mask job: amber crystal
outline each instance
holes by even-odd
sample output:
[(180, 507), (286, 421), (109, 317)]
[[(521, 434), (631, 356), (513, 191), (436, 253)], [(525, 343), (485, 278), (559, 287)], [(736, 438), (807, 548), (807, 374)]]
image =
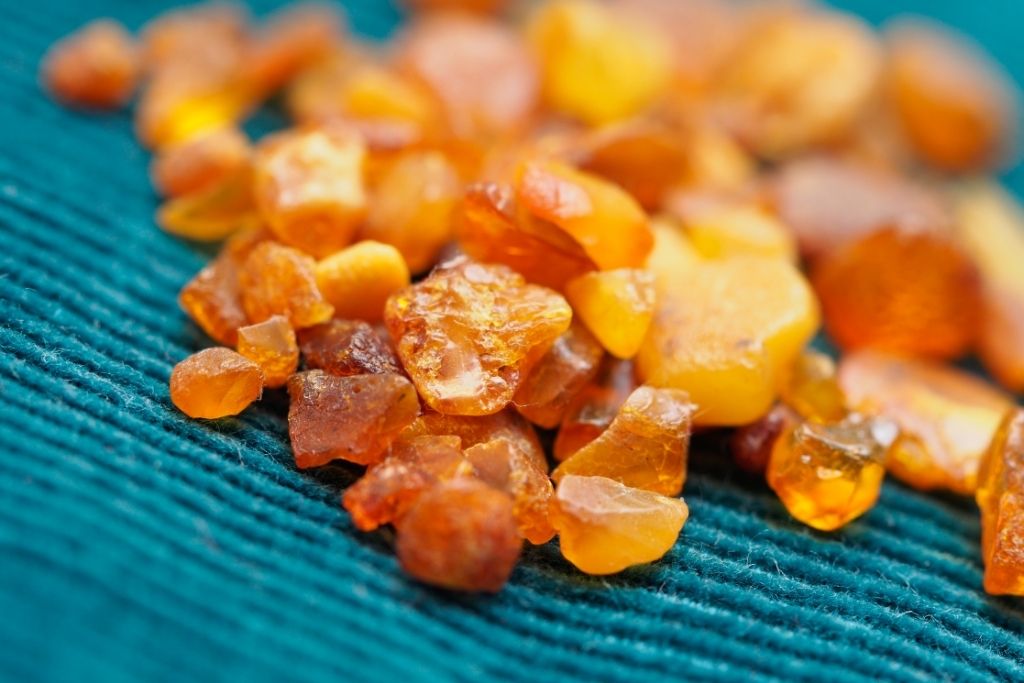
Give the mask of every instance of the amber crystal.
[(238, 353), (259, 364), (264, 374), (264, 385), (271, 388), (283, 386), (297, 369), (299, 358), (299, 351), (294, 330), (284, 316), (273, 316), (263, 322), (238, 328)]
[(402, 437), (407, 438), (425, 434), (458, 436), (461, 440), (463, 447), (467, 450), (474, 446), (501, 439), (506, 439), (524, 453), (535, 468), (543, 472), (547, 472), (547, 460), (536, 433), (531, 425), (520, 415), (510, 408), (494, 414), (481, 416), (446, 415), (427, 410), (403, 432)]
[(1013, 409), (1003, 420), (983, 460), (979, 474), (976, 500), (981, 512), (982, 540), (982, 554), (985, 565), (984, 588), (990, 594), (1024, 595), (1024, 495), (1024, 411)]
[(838, 381), (835, 363), (828, 355), (809, 348), (799, 355), (796, 359), (783, 373), (780, 385), (780, 399), (804, 418), (821, 422), (828, 422), (842, 419), (847, 411), (846, 400)]
[(637, 353), (650, 326), (654, 313), (656, 294), (653, 274), (643, 269), (619, 269), (589, 273), (571, 281), (566, 284), (566, 297), (579, 318), (610, 353), (619, 358), (631, 358)]
[(197, 352), (179, 363), (173, 369), (170, 380), (170, 396), (175, 406), (189, 417), (213, 419), (238, 414), (261, 396), (263, 387), (263, 374), (259, 365), (230, 349), (215, 347)]
[(274, 315), (282, 315), (288, 318), (294, 328), (299, 329), (325, 322), (333, 316), (333, 307), (324, 299), (317, 286), (315, 275), (315, 263), (312, 258), (295, 249), (270, 241), (258, 244), (250, 251), (239, 271), (238, 278), (243, 307), (251, 322), (260, 322)]
[(390, 296), (408, 285), (410, 281), (409, 270), (400, 252), (392, 246), (367, 240), (345, 248), (318, 262), (315, 269), (318, 288), (328, 302), (333, 306), (335, 316), (350, 319), (359, 319), (375, 322), (382, 320), (386, 301)]
[(332, 375), (345, 376), (364, 374), (402, 373), (392, 347), (366, 322), (334, 319), (323, 324), (307, 328), (299, 332), (300, 349), (308, 369), (320, 369)]

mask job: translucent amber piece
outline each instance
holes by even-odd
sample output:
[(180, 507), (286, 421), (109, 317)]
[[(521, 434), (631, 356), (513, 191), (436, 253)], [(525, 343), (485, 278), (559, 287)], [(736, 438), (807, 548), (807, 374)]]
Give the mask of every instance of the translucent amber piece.
[(683, 217), (682, 223), (691, 244), (704, 258), (720, 258), (740, 255), (759, 256), (796, 261), (796, 246), (790, 230), (767, 211), (754, 205), (735, 202), (725, 202), (693, 211)]
[(766, 471), (773, 447), (782, 434), (796, 426), (800, 417), (784, 404), (777, 404), (768, 414), (753, 423), (739, 427), (734, 431), (729, 441), (730, 450), (737, 465), (749, 474), (763, 475)]
[(1011, 145), (1017, 117), (1014, 100), (1018, 95), (993, 63), (962, 39), (933, 26), (903, 23), (890, 33), (886, 93), (911, 143), (922, 158), (942, 170), (958, 172), (987, 169), (1000, 162), (1004, 153)]
[(509, 408), (495, 414), (483, 416), (468, 416), (446, 415), (430, 411), (425, 412), (403, 432), (403, 439), (425, 434), (458, 436), (467, 450), (473, 446), (501, 439), (506, 439), (527, 455), (531, 463), (540, 471), (547, 472), (547, 460), (533, 427), (521, 416)]
[(368, 240), (348, 247), (318, 262), (316, 266), (316, 279), (318, 287), (328, 302), (334, 307), (335, 315), (343, 318), (376, 321), (382, 320), (385, 303), (391, 295), (409, 285), (410, 277), (409, 270), (400, 252), (392, 246)]
[(994, 595), (1024, 595), (1024, 412), (1015, 408), (1003, 421), (981, 465), (976, 499), (981, 512), (982, 540), (982, 553), (985, 565), (984, 584), (985, 591)]
[(367, 210), (367, 201), (363, 178), (366, 148), (359, 134), (349, 128), (331, 127), (283, 132), (270, 137), (261, 143), (255, 158), (254, 192), (261, 214), (281, 241), (319, 258), (332, 254), (350, 243)]
[(620, 358), (630, 358), (637, 353), (650, 326), (655, 306), (655, 288), (654, 277), (650, 272), (640, 269), (617, 269), (586, 274), (569, 282), (566, 287), (566, 297), (579, 318), (611, 354)]
[(679, 495), (686, 477), (687, 455), (694, 407), (686, 393), (676, 389), (658, 389), (642, 385), (629, 396), (606, 431), (561, 463), (551, 476), (557, 481), (569, 475), (608, 477), (631, 487), (644, 489), (667, 495)]
[(738, 256), (730, 259), (698, 263), (684, 270), (685, 278), (659, 290), (654, 322), (636, 358), (640, 378), (650, 385), (685, 389), (698, 407), (695, 422), (702, 425), (744, 425), (764, 415), (775, 401), (780, 372), (794, 360), (818, 328), (818, 308), (812, 290), (794, 266), (782, 260)]
[(287, 383), (291, 401), (288, 417), (290, 438), (296, 465), (300, 468), (317, 467), (339, 458), (362, 465), (373, 464), (381, 460), (392, 442), (402, 430), (415, 420), (419, 412), (419, 404), (414, 387), (405, 377), (395, 374), (372, 374), (341, 377), (314, 370), (293, 375)]
[(964, 252), (948, 236), (932, 231), (910, 231), (892, 228), (880, 230), (850, 243), (819, 260), (812, 271), (812, 281), (821, 302), (826, 329), (833, 340), (845, 349), (871, 347), (896, 352), (942, 359), (958, 358), (969, 349), (977, 330), (981, 300), (978, 273)]
[(441, 482), (456, 478), (473, 476), (473, 466), (462, 453), (458, 437), (442, 436), (421, 436), (406, 440), (396, 441), (388, 455), (379, 463), (370, 467), (364, 476), (345, 491), (342, 501), (357, 528), (363, 531), (370, 531), (399, 519), (422, 493)]
[(176, 197), (211, 189), (246, 166), (250, 157), (250, 145), (247, 137), (235, 127), (228, 127), (202, 134), (192, 139), (165, 148), (158, 153), (151, 166), (151, 179), (156, 188), (163, 196)]
[(804, 418), (820, 422), (829, 422), (841, 420), (847, 413), (846, 400), (838, 381), (835, 363), (828, 355), (808, 348), (797, 357), (793, 364), (784, 371), (780, 385), (780, 399)]
[(595, 176), (581, 172), (557, 161), (539, 160), (525, 163), (517, 170), (515, 188), (517, 200), (535, 216), (562, 229), (578, 243), (586, 254), (601, 269), (641, 267), (653, 247), (653, 238), (644, 211), (631, 196), (621, 189)]
[(321, 369), (330, 374), (341, 376), (372, 374), (403, 373), (394, 352), (387, 342), (366, 322), (334, 319), (326, 323), (301, 330), (299, 334), (301, 352), (307, 367), (311, 369)]
[(838, 423), (805, 422), (789, 430), (778, 439), (773, 448), (766, 473), (767, 481), (793, 517), (813, 528), (824, 531), (836, 530), (871, 509), (877, 500), (885, 473), (886, 454), (899, 432), (890, 420), (852, 415)]
[(175, 366), (170, 377), (170, 396), (175, 406), (189, 417), (213, 419), (238, 414), (254, 401), (261, 397), (263, 386), (263, 374), (259, 365), (230, 349), (217, 347), (205, 349), (190, 356)]
[(595, 439), (608, 428), (623, 404), (637, 386), (632, 362), (606, 357), (595, 381), (583, 389), (571, 403), (561, 424), (554, 445), (554, 455), (557, 460), (562, 461)]
[(604, 350), (594, 337), (581, 325), (574, 324), (557, 339), (546, 354), (540, 359), (521, 384), (513, 399), (513, 403), (518, 411), (537, 426), (552, 428), (560, 424), (572, 400), (597, 374)]
[(511, 573), (521, 551), (522, 541), (518, 535), (511, 498), (505, 493), (472, 479), (458, 479), (432, 488), (421, 496), (397, 524), (396, 552), (403, 569), (418, 580), (447, 589), (496, 592), (501, 589)]
[(682, 499), (666, 497), (649, 491), (629, 487), (611, 479), (597, 476), (572, 476), (564, 478), (558, 485), (552, 513), (552, 520), (558, 532), (561, 552), (568, 561), (586, 573), (600, 575), (616, 573), (634, 565), (656, 561), (668, 552), (675, 543), (688, 517), (688, 508)]
[(247, 323), (248, 319), (242, 306), (238, 284), (238, 275), (239, 263), (231, 254), (222, 254), (206, 266), (190, 281), (184, 286), (179, 295), (179, 305), (202, 330), (217, 342), (234, 346), (237, 339), (237, 329)]
[(260, 322), (274, 315), (285, 315), (294, 328), (299, 329), (325, 322), (333, 316), (333, 308), (323, 297), (316, 285), (315, 264), (312, 258), (297, 250), (268, 240), (254, 247), (245, 259), (239, 272), (238, 279), (244, 309), (250, 321)]
[(229, 175), (218, 180), (211, 186), (195, 193), (174, 198), (161, 205), (156, 219), (162, 229), (177, 236), (200, 241), (219, 241), (232, 234), (248, 228), (257, 228), (260, 224), (260, 218), (255, 205), (252, 190), (252, 175), (248, 167), (242, 167)]
[(667, 36), (628, 15), (613, 11), (604, 4), (577, 0), (558, 0), (542, 6), (532, 19), (528, 28), (530, 40), (542, 64), (544, 98), (554, 111), (577, 118), (588, 124), (601, 124), (623, 119), (644, 110), (666, 91), (671, 75), (672, 58)]
[(504, 266), (482, 265), (463, 258), (438, 266), (427, 279), (393, 296), (386, 306), (385, 320), (402, 362), (426, 403), (437, 412), (465, 415), (484, 415), (497, 412), (509, 403), (530, 368), (569, 326), (572, 312), (565, 300), (555, 292), (542, 287), (526, 284), (522, 277)]
[(845, 355), (840, 365), (840, 382), (851, 406), (861, 411), (880, 414), (896, 421), (901, 431), (901, 438), (892, 451), (886, 465), (891, 474), (918, 489), (944, 489), (967, 495), (975, 490), (979, 463), (1003, 416), (1011, 406), (1009, 398), (977, 376), (950, 367), (868, 351)]
[(271, 388), (283, 386), (297, 369), (299, 358), (299, 351), (294, 330), (284, 316), (274, 316), (262, 322), (238, 328), (238, 352), (245, 357), (257, 363), (263, 371), (265, 386)]
[(117, 108), (129, 100), (134, 90), (141, 70), (140, 55), (131, 37), (120, 24), (111, 20), (97, 20), (83, 27), (53, 46), (44, 59), (43, 79), (53, 96), (68, 104), (99, 108)]

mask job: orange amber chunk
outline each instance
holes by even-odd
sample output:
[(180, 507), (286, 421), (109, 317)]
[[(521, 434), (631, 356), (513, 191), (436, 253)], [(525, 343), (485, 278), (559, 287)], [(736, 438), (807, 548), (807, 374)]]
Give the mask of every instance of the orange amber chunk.
[(315, 277), (315, 263), (313, 259), (299, 251), (268, 240), (254, 247), (245, 259), (238, 276), (243, 306), (250, 321), (260, 322), (274, 315), (285, 315), (296, 330), (328, 321), (333, 316), (333, 307), (325, 301), (317, 287)]
[(983, 461), (980, 469), (976, 499), (981, 512), (982, 538), (982, 554), (985, 565), (984, 586), (986, 592), (995, 595), (1024, 595), (1024, 411), (1015, 408), (1003, 421)]
[(608, 428), (622, 405), (637, 386), (632, 362), (606, 357), (595, 381), (583, 389), (571, 403), (562, 422), (554, 444), (554, 455), (557, 460), (562, 461), (595, 439)]
[(777, 404), (768, 414), (755, 422), (737, 428), (730, 437), (729, 444), (733, 459), (740, 468), (750, 474), (763, 475), (766, 471), (773, 447), (781, 435), (797, 425), (799, 418), (790, 408), (782, 404)]
[(853, 414), (839, 422), (829, 423), (805, 422), (789, 430), (775, 442), (767, 468), (767, 481), (793, 517), (813, 528), (824, 531), (836, 530), (871, 509), (877, 500), (885, 473), (886, 454), (897, 436), (898, 430), (894, 423), (884, 419)]
[(320, 261), (316, 266), (316, 278), (318, 287), (328, 302), (334, 307), (335, 315), (342, 318), (359, 319), (375, 322), (382, 320), (386, 302), (391, 295), (409, 285), (410, 277), (409, 270), (400, 252), (392, 246), (372, 241), (363, 241), (344, 249)]
[(184, 286), (179, 295), (179, 305), (204, 332), (217, 342), (234, 346), (237, 339), (237, 329), (247, 323), (248, 319), (242, 306), (238, 285), (238, 271), (239, 265), (234, 257), (229, 254), (223, 253), (206, 266), (190, 281)]
[(572, 313), (564, 299), (554, 291), (525, 283), (522, 277), (505, 267), (479, 264), (463, 258), (438, 266), (429, 277), (392, 297), (386, 307), (385, 320), (403, 364), (426, 403), (437, 412), (465, 415), (485, 415), (499, 411), (508, 404), (531, 367), (569, 326)]
[(170, 377), (170, 396), (175, 406), (189, 417), (214, 419), (237, 414), (262, 396), (263, 374), (259, 365), (230, 349), (216, 347), (202, 350), (190, 356), (175, 366)]
[(570, 475), (559, 481), (552, 513), (552, 520), (559, 534), (561, 552), (568, 561), (586, 573), (600, 575), (616, 573), (634, 565), (656, 561), (666, 554), (675, 543), (688, 517), (688, 508), (682, 499), (666, 497), (649, 491), (633, 488), (604, 477)]
[(126, 103), (134, 91), (141, 69), (139, 53), (131, 37), (121, 25), (111, 20), (97, 20), (85, 26), (53, 46), (45, 58), (43, 69), (43, 79), (53, 96), (68, 104), (100, 108), (116, 108)]
[(260, 323), (238, 328), (238, 353), (259, 365), (263, 371), (266, 387), (273, 388), (283, 386), (298, 367), (299, 353), (295, 333), (287, 319), (282, 316), (274, 316)]
[(403, 429), (414, 421), (419, 412), (419, 404), (414, 387), (403, 376), (395, 374), (381, 374), (340, 377), (313, 370), (293, 375), (287, 384), (291, 400), (288, 418), (290, 439), (296, 464), (299, 468), (317, 467), (339, 458), (359, 464), (374, 464), (383, 458), (388, 447)]
[(930, 231), (910, 231), (892, 228), (880, 230), (850, 243), (819, 260), (812, 271), (812, 281), (821, 302), (826, 329), (834, 341), (845, 349), (871, 347), (894, 352), (944, 359), (958, 358), (970, 348), (979, 323), (980, 291), (978, 273), (963, 251), (948, 236)]
[(566, 297), (580, 319), (610, 353), (618, 358), (630, 358), (637, 353), (646, 335), (654, 314), (655, 300), (655, 288), (654, 277), (650, 272), (639, 269), (617, 269), (586, 274), (569, 282), (566, 287)]
[(273, 135), (261, 143), (255, 158), (254, 194), (262, 216), (281, 241), (319, 258), (327, 256), (349, 244), (366, 213), (367, 201), (364, 184), (365, 144), (359, 134), (349, 128), (332, 127), (289, 131)]
[(518, 535), (511, 498), (505, 493), (472, 479), (458, 479), (434, 487), (419, 497), (397, 524), (396, 552), (404, 570), (420, 581), (445, 588), (458, 590), (496, 592), (502, 588), (512, 571), (521, 551), (522, 541)]
[(630, 395), (606, 431), (563, 462), (551, 476), (557, 481), (568, 475), (595, 476), (608, 477), (631, 487), (644, 489), (667, 495), (677, 495), (681, 492), (686, 475), (687, 456), (694, 406), (685, 392), (675, 389), (658, 389), (642, 385)]
[(301, 352), (307, 367), (311, 369), (321, 369), (329, 374), (341, 376), (372, 374), (403, 373), (394, 352), (388, 343), (366, 322), (334, 319), (326, 323), (301, 330), (299, 334)]
[(151, 175), (154, 186), (164, 196), (177, 197), (213, 188), (248, 164), (250, 156), (249, 140), (241, 131), (232, 126), (204, 133), (180, 143), (160, 150), (151, 166)]
[(547, 472), (547, 460), (533, 427), (521, 416), (509, 408), (495, 414), (483, 416), (468, 416), (448, 415), (427, 411), (403, 432), (403, 439), (425, 434), (458, 436), (461, 440), (464, 448), (468, 449), (477, 445), (500, 439), (506, 439), (528, 456), (530, 462), (540, 471)]
[(255, 229), (261, 224), (255, 205), (252, 192), (252, 175), (248, 167), (243, 166), (231, 174), (220, 179), (211, 186), (195, 193), (174, 198), (161, 205), (157, 215), (157, 221), (161, 228), (170, 233), (189, 239), (204, 241), (218, 241), (244, 229)]
[(845, 355), (840, 365), (840, 383), (852, 407), (864, 412), (881, 414), (897, 422), (902, 435), (893, 449), (885, 466), (892, 474), (916, 489), (944, 489), (968, 495), (975, 490), (979, 463), (995, 432), (1002, 417), (1011, 406), (1009, 398), (977, 376), (949, 367), (867, 351)]
[(821, 422), (829, 422), (841, 420), (847, 413), (846, 400), (838, 381), (835, 363), (828, 355), (807, 348), (784, 373), (780, 385), (780, 399), (803, 418)]

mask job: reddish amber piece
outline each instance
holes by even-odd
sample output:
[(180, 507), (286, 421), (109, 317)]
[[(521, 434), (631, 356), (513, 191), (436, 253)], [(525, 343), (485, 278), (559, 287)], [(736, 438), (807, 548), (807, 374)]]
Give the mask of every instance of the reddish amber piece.
[(173, 198), (161, 206), (157, 214), (157, 221), (161, 228), (168, 232), (185, 238), (202, 241), (217, 241), (245, 229), (254, 229), (260, 226), (260, 219), (254, 203), (252, 189), (252, 175), (248, 167), (244, 166), (231, 174), (220, 179), (212, 186), (189, 195)]
[(414, 577), (429, 584), (455, 590), (496, 592), (502, 588), (512, 571), (521, 551), (522, 541), (517, 533), (512, 500), (507, 494), (472, 479), (458, 479), (434, 487), (419, 497), (397, 524), (396, 552), (403, 568)]
[(243, 306), (250, 321), (260, 322), (274, 315), (285, 315), (296, 330), (328, 321), (333, 316), (333, 307), (324, 300), (317, 287), (314, 273), (315, 263), (312, 258), (295, 249), (268, 241), (255, 246), (245, 259), (238, 276)]
[(134, 91), (141, 69), (139, 53), (131, 37), (120, 24), (111, 20), (97, 20), (83, 27), (54, 45), (45, 57), (43, 68), (43, 79), (52, 94), (64, 103), (100, 108), (116, 108), (126, 103)]
[(830, 531), (837, 529), (870, 510), (877, 500), (885, 473), (885, 457), (898, 433), (898, 428), (890, 420), (853, 414), (839, 422), (829, 423), (804, 422), (786, 432), (776, 441), (768, 464), (767, 481), (793, 517), (817, 530)]
[(632, 362), (607, 357), (595, 381), (580, 392), (569, 407), (559, 429), (554, 446), (554, 457), (561, 462), (595, 439), (608, 428), (622, 405), (637, 386)]
[(235, 127), (228, 127), (210, 131), (196, 137), (160, 150), (151, 166), (151, 175), (154, 186), (163, 196), (176, 197), (211, 189), (246, 166), (250, 157), (250, 146), (247, 136)]
[(978, 273), (963, 251), (947, 236), (931, 231), (913, 231), (891, 228), (877, 231), (850, 243), (819, 260), (812, 271), (812, 280), (821, 303), (826, 329), (834, 341), (845, 349), (869, 347), (939, 359), (950, 359), (964, 355), (973, 341), (979, 321), (980, 293)]
[(410, 284), (409, 270), (400, 252), (391, 245), (367, 240), (348, 247), (320, 261), (316, 266), (316, 278), (318, 287), (326, 299), (334, 308), (335, 316), (351, 319), (359, 319), (376, 322), (383, 319), (384, 307), (389, 297)]
[(979, 475), (976, 499), (981, 512), (982, 540), (982, 554), (985, 565), (984, 586), (986, 592), (995, 595), (1024, 595), (1024, 411), (1013, 409), (1003, 420), (982, 462)]
[(632, 487), (645, 489), (667, 495), (678, 495), (681, 491), (686, 475), (687, 456), (694, 406), (685, 392), (675, 389), (658, 389), (642, 385), (630, 395), (606, 431), (561, 463), (551, 476), (557, 481), (568, 475), (601, 476), (610, 478)]
[(307, 367), (311, 369), (321, 369), (332, 375), (345, 376), (369, 374), (403, 373), (394, 352), (387, 342), (366, 322), (334, 319), (326, 323), (304, 329), (299, 334), (301, 351)]
[(579, 318), (611, 354), (620, 358), (630, 358), (637, 353), (650, 326), (654, 312), (656, 295), (654, 277), (649, 271), (638, 269), (617, 269), (586, 274), (567, 283), (565, 291), (567, 299)]
[(506, 439), (527, 455), (531, 463), (540, 471), (547, 472), (547, 460), (533, 427), (522, 416), (509, 409), (494, 414), (483, 416), (468, 416), (446, 415), (430, 411), (424, 412), (403, 434), (403, 439), (425, 434), (458, 436), (461, 440), (464, 448), (468, 449), (476, 445), (500, 439)]
[(893, 475), (918, 489), (944, 489), (967, 495), (975, 490), (979, 463), (1003, 416), (1012, 404), (1008, 397), (978, 377), (950, 367), (867, 351), (845, 355), (840, 365), (840, 383), (852, 407), (863, 412), (879, 414), (896, 421), (901, 431), (901, 437), (890, 454), (886, 467)]
[(556, 340), (550, 349), (537, 363), (524, 380), (513, 398), (513, 403), (518, 411), (537, 426), (552, 428), (560, 424), (573, 398), (591, 381), (598, 371), (604, 351), (597, 341), (583, 326), (574, 324)]
[(273, 388), (283, 386), (298, 367), (299, 353), (295, 333), (287, 318), (277, 315), (259, 323), (238, 328), (238, 352), (245, 357), (257, 363), (264, 373), (264, 383), (266, 387)]
[(263, 386), (263, 374), (259, 365), (230, 349), (217, 347), (201, 350), (175, 365), (170, 378), (170, 394), (172, 401), (177, 408), (190, 417), (213, 419), (238, 414), (254, 401), (261, 397)]
[(316, 467), (339, 458), (362, 465), (375, 463), (382, 459), (391, 443), (403, 429), (414, 421), (419, 412), (419, 404), (414, 387), (403, 376), (395, 374), (377, 374), (340, 377), (313, 370), (293, 375), (287, 384), (291, 400), (288, 418), (291, 443), (296, 464), (300, 468)]
[(779, 403), (767, 414), (755, 422), (737, 428), (730, 437), (729, 444), (732, 455), (737, 465), (750, 474), (763, 475), (766, 471), (773, 447), (782, 434), (798, 424), (799, 417), (788, 407)]
[(439, 412), (466, 415), (484, 415), (496, 412), (509, 403), (530, 368), (568, 327), (571, 319), (571, 310), (563, 298), (554, 291), (525, 283), (522, 277), (505, 267), (479, 264), (467, 259), (460, 259), (438, 266), (427, 279), (391, 297), (386, 308), (385, 320), (403, 364), (426, 403)]
[(656, 561), (669, 551), (675, 543), (688, 517), (688, 508), (683, 500), (627, 486), (606, 477), (569, 475), (559, 482), (551, 517), (559, 535), (560, 548), (563, 556), (579, 569), (587, 573), (600, 575), (616, 573), (634, 565)]
[(555, 535), (549, 519), (549, 506), (554, 490), (545, 468), (539, 468), (536, 462), (514, 442), (502, 437), (465, 449), (465, 456), (472, 464), (478, 477), (486, 483), (509, 494), (513, 500), (513, 512), (521, 536), (534, 544), (544, 544)]
[(807, 349), (797, 357), (793, 364), (784, 371), (780, 385), (780, 399), (804, 418), (820, 422), (829, 422), (841, 420), (847, 413), (846, 400), (838, 381), (835, 363), (829, 356), (811, 349)]

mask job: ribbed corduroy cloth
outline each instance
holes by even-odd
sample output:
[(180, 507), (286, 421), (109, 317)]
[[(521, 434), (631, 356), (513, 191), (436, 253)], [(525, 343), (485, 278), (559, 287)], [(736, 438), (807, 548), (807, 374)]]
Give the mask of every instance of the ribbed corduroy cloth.
[[(8, 681), (202, 681), (675, 680), (983, 681), (1024, 679), (1024, 612), (1015, 601), (988, 598), (982, 593), (976, 510), (970, 501), (926, 496), (887, 482), (878, 508), (840, 533), (820, 536), (791, 521), (763, 484), (738, 474), (712, 441), (696, 447), (685, 493), (693, 514), (677, 547), (661, 562), (611, 578), (585, 578), (563, 563), (554, 545), (529, 549), (506, 590), (493, 598), (450, 595), (409, 582), (397, 568), (387, 534), (357, 534), (338, 504), (339, 491), (355, 474), (343, 466), (313, 475), (296, 472), (287, 449), (282, 398), (272, 396), (239, 418), (208, 424), (185, 420), (168, 402), (167, 381), (172, 365), (205, 342), (175, 305), (176, 292), (209, 255), (158, 230), (151, 219), (157, 201), (146, 179), (147, 158), (132, 139), (129, 115), (91, 116), (66, 112), (47, 100), (36, 85), (36, 65), (48, 43), (89, 18), (107, 13), (135, 27), (161, 7), (156, 3), (46, 0), (0, 2), (0, 677)], [(1013, 56), (1013, 1), (942, 5), (961, 25), (987, 10), (1002, 57)], [(365, 35), (382, 36), (399, 20), (394, 9), (368, 0), (348, 6), (353, 25)], [(255, 127), (276, 125), (267, 114)]]

